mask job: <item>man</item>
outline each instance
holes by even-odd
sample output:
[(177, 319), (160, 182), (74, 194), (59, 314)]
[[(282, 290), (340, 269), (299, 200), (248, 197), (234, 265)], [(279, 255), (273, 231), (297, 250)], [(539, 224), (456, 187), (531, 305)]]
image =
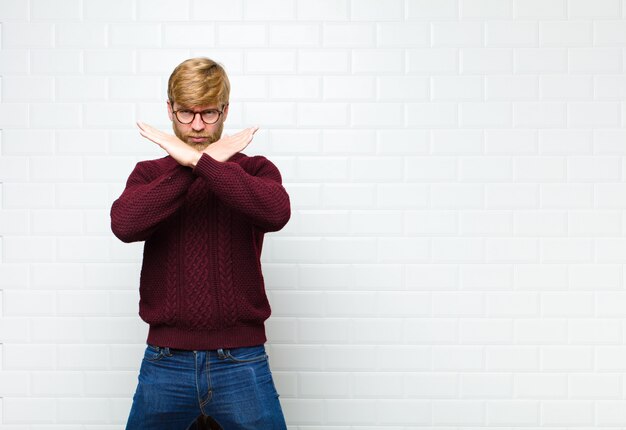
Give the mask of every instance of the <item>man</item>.
[(189, 428), (198, 416), (210, 416), (224, 429), (287, 429), (263, 345), (266, 341), (264, 322), (270, 315), (270, 307), (265, 293), (260, 261), (264, 233), (280, 230), (290, 219), (290, 203), (277, 168), (263, 156), (249, 157), (240, 152), (252, 141), (257, 126), (229, 136), (221, 136), (228, 113), (230, 84), (224, 68), (208, 58), (194, 58), (182, 62), (169, 78), (167, 108), (175, 136), (138, 122), (141, 135), (163, 148), (169, 155), (163, 158), (138, 163), (128, 179), (125, 190), (111, 207), (111, 223), (114, 234), (124, 242), (145, 241), (140, 283), (139, 315), (150, 327), (137, 387), (126, 429), (183, 430)]

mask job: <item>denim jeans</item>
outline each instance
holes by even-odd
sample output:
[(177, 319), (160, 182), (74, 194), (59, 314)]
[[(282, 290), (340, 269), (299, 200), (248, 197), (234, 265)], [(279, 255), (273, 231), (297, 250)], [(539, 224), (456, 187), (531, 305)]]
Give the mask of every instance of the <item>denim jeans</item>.
[(210, 416), (225, 430), (251, 429), (260, 430), (286, 430), (286, 426), (270, 370), (264, 346), (198, 351), (177, 350), (148, 345), (141, 366), (138, 383), (126, 430), (185, 430), (191, 427), (196, 418), (202, 414)]

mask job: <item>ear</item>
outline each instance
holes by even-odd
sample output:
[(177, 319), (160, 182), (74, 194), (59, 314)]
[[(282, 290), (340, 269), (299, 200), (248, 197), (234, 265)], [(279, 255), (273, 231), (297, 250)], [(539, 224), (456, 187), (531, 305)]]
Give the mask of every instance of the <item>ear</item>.
[(173, 115), (173, 107), (169, 99), (167, 100), (168, 116), (170, 120), (171, 121), (173, 121), (174, 120)]

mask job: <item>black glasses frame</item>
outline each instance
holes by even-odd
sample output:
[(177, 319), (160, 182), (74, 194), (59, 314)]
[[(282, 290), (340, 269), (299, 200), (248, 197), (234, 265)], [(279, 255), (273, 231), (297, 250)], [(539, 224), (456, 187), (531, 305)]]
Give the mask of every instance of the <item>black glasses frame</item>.
[[(225, 110), (210, 109), (210, 110), (198, 112), (192, 111), (188, 109), (181, 109), (173, 111), (172, 112), (176, 118), (181, 124), (186, 124), (184, 125), (190, 124), (195, 120), (195, 116), (199, 114), (201, 119), (204, 124), (208, 125), (215, 124), (220, 118), (224, 111)], [(205, 121), (203, 117), (202, 114), (209, 111), (214, 111), (218, 112), (218, 115), (214, 122), (209, 122)], [(191, 120), (187, 122), (181, 121), (181, 120), (178, 115), (179, 111), (193, 112), (193, 116)]]

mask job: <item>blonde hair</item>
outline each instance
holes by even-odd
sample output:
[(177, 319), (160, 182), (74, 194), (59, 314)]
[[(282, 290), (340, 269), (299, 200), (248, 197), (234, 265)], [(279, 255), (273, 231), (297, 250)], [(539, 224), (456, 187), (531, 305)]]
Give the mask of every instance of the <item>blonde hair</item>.
[(222, 107), (229, 104), (230, 83), (224, 68), (219, 64), (208, 58), (200, 57), (186, 60), (177, 66), (170, 76), (168, 83), (168, 97), (172, 105), (176, 102), (186, 107), (200, 106), (214, 104), (220, 104)]

